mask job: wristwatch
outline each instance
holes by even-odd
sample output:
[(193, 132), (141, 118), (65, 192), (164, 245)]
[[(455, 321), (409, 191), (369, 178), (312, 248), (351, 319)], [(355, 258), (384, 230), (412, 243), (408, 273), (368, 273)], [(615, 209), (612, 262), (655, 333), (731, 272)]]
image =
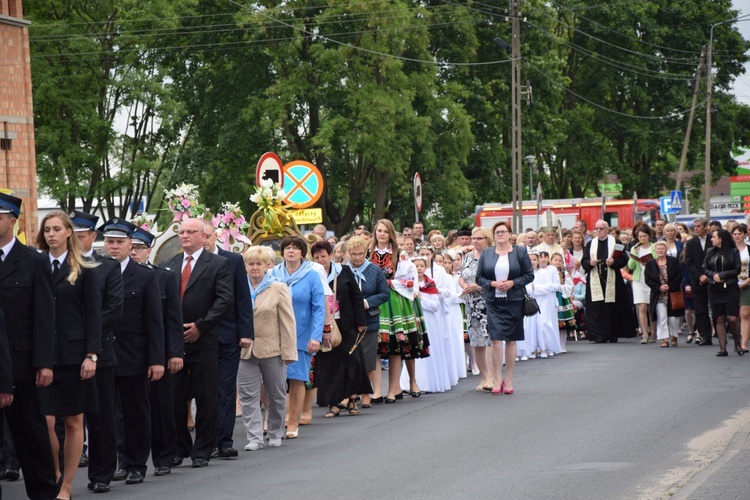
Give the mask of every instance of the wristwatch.
[(95, 354), (91, 355), (87, 355), (85, 356), (86, 358), (91, 360), (96, 363), (98, 359), (98, 356)]

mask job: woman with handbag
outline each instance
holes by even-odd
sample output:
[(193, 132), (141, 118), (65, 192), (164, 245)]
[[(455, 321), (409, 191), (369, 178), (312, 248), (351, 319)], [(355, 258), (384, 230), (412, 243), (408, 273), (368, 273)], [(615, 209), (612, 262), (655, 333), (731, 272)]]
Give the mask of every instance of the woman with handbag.
[(749, 248), (745, 242), (747, 235), (747, 225), (743, 223), (735, 225), (731, 230), (733, 239), (740, 255), (741, 267), (741, 271), (738, 277), (738, 284), (740, 291), (740, 307), (739, 312), (740, 316), (741, 350), (743, 354), (748, 353), (748, 342), (750, 339), (750, 278), (748, 270), (750, 267), (750, 255)]
[(728, 231), (721, 229), (712, 233), (711, 242), (713, 246), (707, 249), (703, 264), (703, 272), (709, 278), (708, 297), (715, 329), (719, 342), (720, 350), (715, 356), (722, 357), (727, 356), (726, 345), (726, 325), (728, 322), (735, 344), (735, 352), (740, 355), (745, 354), (740, 345), (739, 318), (738, 320), (740, 293), (738, 282), (738, 277), (741, 271), (741, 260), (740, 255)]
[[(494, 371), (494, 381), (493, 394), (514, 394), (513, 373), (516, 354), (516, 341), (524, 339), (523, 321), (524, 313), (524, 287), (534, 279), (533, 269), (525, 248), (510, 245), (511, 228), (507, 222), (501, 221), (495, 224), (492, 230), (496, 245), (483, 251), (477, 267), (476, 282), (481, 287), (486, 306), (488, 329), (492, 344), (492, 360)], [(506, 379), (502, 377), (503, 356), (506, 363)]]
[(324, 349), (317, 356), (315, 368), (318, 390), (317, 403), (322, 406), (326, 405), (330, 408), (324, 416), (329, 419), (338, 416), (340, 412), (337, 404), (348, 398), (347, 407), (348, 414), (354, 416), (359, 414), (355, 398), (359, 394), (370, 394), (372, 389), (364, 358), (363, 349), (359, 348), (367, 329), (364, 305), (361, 292), (351, 268), (330, 261), (333, 249), (328, 241), (320, 241), (313, 244), (311, 251), (314, 261), (323, 266), (329, 278), (329, 286), (335, 294), (329, 298), (329, 306), (339, 333), (339, 339), (334, 338), (331, 349)]
[(656, 329), (657, 339), (662, 341), (661, 347), (665, 348), (671, 346), (675, 347), (679, 344), (677, 337), (685, 307), (681, 290), (682, 274), (682, 268), (677, 258), (668, 254), (669, 246), (666, 241), (659, 241), (653, 244), (657, 258), (647, 263), (645, 267), (645, 281), (651, 290), (650, 297), (650, 318)]

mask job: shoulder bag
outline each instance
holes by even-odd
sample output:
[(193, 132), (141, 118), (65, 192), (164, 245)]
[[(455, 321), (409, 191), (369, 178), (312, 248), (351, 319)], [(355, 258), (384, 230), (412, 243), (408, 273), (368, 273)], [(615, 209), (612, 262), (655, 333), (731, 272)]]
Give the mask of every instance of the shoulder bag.
[[(538, 304), (535, 298), (528, 295), (524, 286), (522, 290), (524, 298), (523, 311), (524, 316), (533, 316), (540, 313), (540, 309)], [(513, 246), (513, 251), (515, 254), (519, 264), (520, 269), (520, 259), (516, 251), (516, 245)]]
[[(325, 352), (329, 352), (333, 349), (338, 347), (342, 341), (342, 336), (335, 319), (333, 316), (333, 311), (331, 311), (331, 327), (332, 343), (330, 348), (322, 347), (322, 345), (320, 351)], [(336, 302), (337, 284), (338, 277), (337, 274), (334, 278), (333, 295), (333, 299), (334, 303)], [(328, 302), (326, 299), (326, 307), (329, 307)]]

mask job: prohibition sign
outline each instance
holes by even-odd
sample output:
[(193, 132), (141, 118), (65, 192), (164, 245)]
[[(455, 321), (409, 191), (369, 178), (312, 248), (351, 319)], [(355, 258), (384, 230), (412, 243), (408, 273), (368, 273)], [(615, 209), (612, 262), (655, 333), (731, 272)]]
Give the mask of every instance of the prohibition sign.
[(284, 166), (284, 183), (286, 194), (284, 201), (290, 208), (296, 208), (300, 209), (309, 207), (316, 203), (322, 195), (324, 184), (322, 176), (319, 170), (312, 164), (306, 161), (300, 160), (296, 160), (289, 163)]

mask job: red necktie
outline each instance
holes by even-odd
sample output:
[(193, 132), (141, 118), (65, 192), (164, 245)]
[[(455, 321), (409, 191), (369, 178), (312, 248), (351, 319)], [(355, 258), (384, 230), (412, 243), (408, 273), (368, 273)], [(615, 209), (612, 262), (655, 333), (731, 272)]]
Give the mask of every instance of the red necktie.
[(191, 262), (193, 259), (192, 255), (185, 257), (186, 263), (184, 268), (181, 273), (180, 294), (181, 299), (182, 299), (186, 290), (189, 280), (191, 273)]

